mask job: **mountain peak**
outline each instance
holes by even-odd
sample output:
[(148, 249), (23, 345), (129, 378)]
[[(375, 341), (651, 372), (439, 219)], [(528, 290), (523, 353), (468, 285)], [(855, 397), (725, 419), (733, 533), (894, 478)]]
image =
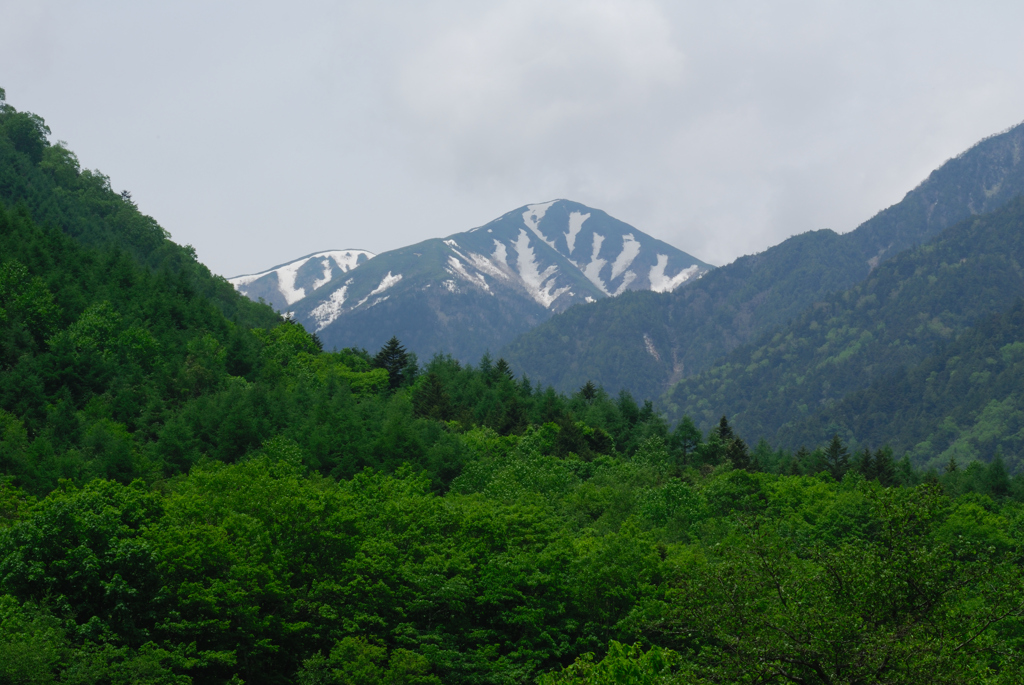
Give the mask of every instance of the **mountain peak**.
[(327, 274), (327, 253), (317, 253), (259, 274), (229, 280), (250, 297), (261, 297), (317, 332), (328, 347), (357, 346), (373, 348), (394, 333), (422, 355), (445, 349), (460, 358), (473, 359), (489, 349), (498, 349), (518, 333), (575, 304), (592, 302), (631, 290), (669, 292), (699, 277), (713, 267), (598, 210), (563, 198), (520, 206), (485, 225), (373, 256), (368, 253), (355, 264), (343, 260)]

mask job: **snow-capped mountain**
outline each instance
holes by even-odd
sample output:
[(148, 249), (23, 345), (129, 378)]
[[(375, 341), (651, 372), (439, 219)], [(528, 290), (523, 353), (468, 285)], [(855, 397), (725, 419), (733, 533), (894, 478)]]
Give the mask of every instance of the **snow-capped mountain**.
[(336, 276), (346, 273), (376, 255), (366, 250), (332, 250), (310, 254), (259, 273), (236, 276), (227, 280), (239, 291), (254, 301), (262, 299), (278, 311), (287, 312), (292, 305), (330, 283)]
[[(591, 302), (631, 290), (671, 291), (702, 276), (711, 266), (600, 211), (564, 199), (518, 208), (481, 227), (377, 255), (349, 271), (333, 270), (329, 281), (317, 288), (303, 285), (311, 281), (288, 281), (288, 274), (276, 276), (275, 286), (283, 292), (282, 282), (289, 286), (292, 299), (278, 306), (318, 334), (327, 349), (354, 346), (376, 349), (393, 334), (421, 356), (443, 351), (474, 362), (486, 349), (497, 350), (516, 335), (577, 303)], [(298, 276), (315, 271), (319, 280), (324, 277), (307, 263), (296, 267)], [(237, 287), (251, 297), (256, 296), (248, 283)], [(299, 287), (305, 287), (305, 297), (293, 298)], [(314, 262), (319, 254), (304, 258)]]

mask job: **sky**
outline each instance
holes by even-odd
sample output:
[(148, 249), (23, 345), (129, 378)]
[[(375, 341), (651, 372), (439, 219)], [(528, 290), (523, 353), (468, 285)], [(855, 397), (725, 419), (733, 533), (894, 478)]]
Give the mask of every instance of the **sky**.
[(600, 209), (709, 263), (721, 265), (811, 229), (847, 231), (903, 197), (935, 168), (983, 138), (1024, 121), (1024, 2), (969, 2), (660, 2), (653, 0), (562, 0), (371, 2), (71, 2), (0, 0), (0, 81), (10, 105), (44, 116), (55, 140), (65, 141), (86, 168), (98, 169), (183, 244), (191, 244), (213, 272), (228, 276), (258, 271), (319, 250), (357, 248), (379, 252), (477, 227), (521, 205), (565, 197)]

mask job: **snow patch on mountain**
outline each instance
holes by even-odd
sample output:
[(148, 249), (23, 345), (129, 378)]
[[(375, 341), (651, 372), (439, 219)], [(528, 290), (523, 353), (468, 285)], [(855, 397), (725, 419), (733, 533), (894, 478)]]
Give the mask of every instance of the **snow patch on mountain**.
[(548, 208), (557, 201), (550, 202), (532, 205), (527, 206), (527, 210), (523, 214), (524, 224), (544, 242), (555, 250), (554, 242), (546, 238), (539, 230), (539, 223), (544, 216)]
[(653, 343), (653, 342), (649, 334), (643, 333), (643, 338), (646, 348), (648, 352), (656, 361), (661, 362), (661, 359), (659, 354)]
[(343, 305), (346, 299), (348, 286), (346, 285), (341, 288), (332, 292), (329, 298), (310, 311), (311, 315), (316, 322), (316, 331), (322, 330), (336, 320), (341, 313)]
[(324, 270), (323, 273), (322, 278), (314, 280), (313, 285), (312, 283), (313, 290), (317, 290), (331, 280), (333, 271), (332, 266), (332, 262), (328, 257), (327, 259), (323, 259), (321, 264)]
[(291, 305), (307, 295), (305, 287), (296, 287), (297, 272), (310, 261), (320, 259), (323, 270), (322, 277), (313, 280), (312, 290), (316, 290), (328, 283), (333, 276), (333, 266), (337, 266), (343, 274), (358, 266), (360, 255), (370, 260), (375, 254), (364, 250), (331, 250), (312, 254), (289, 263), (262, 272), (234, 277), (227, 280), (239, 291), (256, 281), (271, 274), (276, 274), (278, 290), (287, 304)]
[(305, 297), (305, 289), (300, 287), (295, 287), (295, 282), (299, 268), (304, 265), (307, 260), (303, 260), (283, 266), (277, 270), (278, 282), (278, 288), (288, 305), (290, 305)]
[(627, 269), (639, 254), (641, 249), (641, 245), (634, 237), (632, 233), (623, 234), (623, 248), (618, 256), (612, 266), (611, 279), (614, 280), (620, 274)]
[(518, 271), (524, 286), (533, 299), (546, 308), (550, 307), (557, 298), (569, 290), (569, 286), (553, 289), (555, 284), (553, 276), (557, 273), (557, 265), (550, 265), (544, 271), (540, 271), (529, 237), (525, 230), (520, 229), (519, 235), (513, 246), (518, 255)]
[(591, 261), (583, 270), (584, 275), (604, 293), (609, 294), (606, 286), (600, 276), (601, 271), (607, 263), (607, 260), (599, 259), (599, 254), (605, 237), (595, 232), (593, 236)]
[(458, 275), (464, 279), (479, 286), (489, 293), (491, 293), (490, 288), (482, 274), (470, 274), (466, 269), (462, 262), (453, 256), (449, 256), (448, 263), (450, 268), (446, 270), (453, 275)]
[(636, 274), (632, 270), (627, 270), (623, 277), (623, 281), (613, 294), (613, 296), (617, 296), (624, 292), (628, 287), (636, 278)]
[[(379, 285), (365, 297), (357, 303), (353, 309), (361, 306), (372, 296), (379, 294), (395, 285), (402, 280), (402, 274), (398, 274), (393, 276), (391, 271), (389, 270), (386, 276), (381, 281)], [(380, 299), (372, 304), (376, 304), (383, 300)]]
[(386, 276), (381, 281), (377, 288), (370, 292), (370, 296), (378, 294), (392, 287), (402, 280), (402, 274), (392, 275), (391, 271), (389, 270)]
[(668, 256), (663, 254), (658, 254), (656, 263), (650, 270), (649, 275), (650, 289), (655, 292), (671, 292), (689, 279), (699, 271), (699, 266), (695, 264), (681, 271), (673, 277), (666, 277), (665, 272), (668, 262)]
[(507, 249), (504, 243), (502, 243), (496, 239), (494, 239), (495, 247), (494, 253), (492, 255), (492, 260), (496, 263), (507, 268), (508, 267), (507, 256)]
[(485, 256), (470, 251), (469, 258), (473, 266), (479, 270), (493, 277), (499, 278), (503, 280), (508, 280), (510, 275), (508, 267), (504, 260), (504, 255), (502, 255), (502, 261), (498, 262), (493, 261)]
[(571, 255), (574, 250), (576, 237), (580, 231), (584, 222), (590, 217), (590, 213), (585, 214), (575, 211), (570, 214), (569, 219), (568, 230), (565, 234), (568, 248), (568, 253)]

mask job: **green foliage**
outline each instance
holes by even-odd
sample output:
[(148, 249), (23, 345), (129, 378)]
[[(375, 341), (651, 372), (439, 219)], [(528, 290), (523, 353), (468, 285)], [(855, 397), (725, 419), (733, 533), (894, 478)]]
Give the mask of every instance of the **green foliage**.
[[(826, 544), (798, 539), (786, 526), (769, 520), (745, 523), (737, 531), (739, 540), (711, 551), (705, 561), (681, 575), (670, 603), (672, 633), (686, 635), (699, 671), (718, 682), (849, 682), (914, 683), (1014, 682), (1024, 675), (1019, 659), (1008, 660), (1003, 656), (1020, 648), (1020, 618), (1024, 604), (1024, 585), (1019, 574), (1020, 550), (1007, 552), (963, 537), (939, 534), (943, 525), (956, 525), (948, 512), (949, 502), (932, 487), (865, 491), (878, 527), (876, 534)], [(1001, 645), (996, 624), (1015, 634), (1009, 652)]]
[[(1012, 441), (1005, 446), (1015, 453), (1019, 414), (1010, 381), (1019, 372), (1013, 327), (1020, 327), (1020, 313), (1008, 314), (1004, 323), (986, 323), (976, 332), (968, 332), (979, 316), (1009, 310), (1024, 293), (1024, 278), (1018, 264), (1024, 257), (1024, 201), (1014, 199), (997, 212), (954, 226), (931, 242), (880, 265), (865, 282), (817, 303), (786, 327), (767, 333), (754, 343), (737, 349), (718, 365), (677, 385), (666, 397), (671, 416), (692, 415), (706, 429), (727, 408), (741, 430), (793, 448), (803, 442), (819, 442), (838, 432), (845, 441), (860, 440), (873, 447), (888, 441), (901, 453), (912, 449), (915, 463), (937, 465), (956, 455), (963, 461), (992, 458), (996, 434)], [(952, 388), (954, 365), (965, 360), (970, 368), (959, 369)], [(938, 427), (950, 417), (945, 429)]]
[(639, 643), (629, 646), (612, 640), (608, 646), (608, 651), (602, 659), (595, 661), (592, 653), (585, 654), (563, 671), (544, 675), (537, 680), (538, 685), (665, 685), (702, 682), (691, 675), (684, 676), (678, 672), (685, 663), (679, 655), (671, 651), (655, 646), (645, 652)]

